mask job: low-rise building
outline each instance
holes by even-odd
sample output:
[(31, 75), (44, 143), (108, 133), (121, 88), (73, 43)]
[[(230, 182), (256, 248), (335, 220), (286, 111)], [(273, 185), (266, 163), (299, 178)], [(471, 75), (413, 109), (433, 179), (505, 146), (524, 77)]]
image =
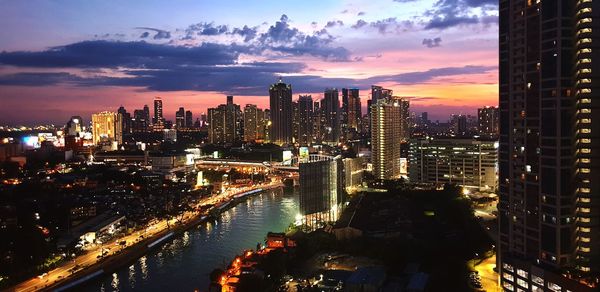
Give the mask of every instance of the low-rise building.
[(426, 138), (411, 140), (409, 154), (409, 178), (411, 183), (420, 183), (438, 186), (448, 183), (453, 183), (464, 187), (476, 189), (482, 191), (495, 191), (498, 183), (497, 171), (498, 159), (498, 141), (490, 141), (470, 139), (440, 139)]

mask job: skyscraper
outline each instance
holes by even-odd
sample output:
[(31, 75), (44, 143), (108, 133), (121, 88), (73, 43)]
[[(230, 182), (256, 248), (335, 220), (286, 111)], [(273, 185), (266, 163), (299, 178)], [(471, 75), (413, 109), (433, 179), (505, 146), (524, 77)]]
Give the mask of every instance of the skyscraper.
[(189, 129), (190, 129), (194, 128), (194, 124), (193, 115), (191, 111), (189, 110), (188, 109), (185, 113), (185, 127)]
[(336, 157), (317, 155), (311, 155), (304, 161), (300, 162), (299, 167), (299, 189), (300, 213), (303, 217), (303, 224), (312, 230), (334, 222), (338, 219), (341, 212), (342, 194), (344, 185), (343, 162), (340, 155)]
[(148, 116), (146, 111), (147, 107), (146, 105), (144, 109), (145, 110), (134, 110), (134, 114), (132, 122), (132, 131), (135, 132), (145, 132), (148, 130), (149, 126), (149, 120), (146, 120)]
[(401, 136), (402, 142), (405, 142), (409, 140), (410, 136), (410, 125), (411, 123), (410, 118), (411, 120), (410, 113), (410, 102), (408, 98), (406, 97), (394, 97), (394, 99), (398, 101), (400, 107), (401, 115)]
[(296, 101), (292, 103), (292, 139), (294, 143), (297, 143), (299, 138), (299, 113), (298, 102)]
[(342, 136), (346, 139), (352, 139), (356, 134), (360, 132), (360, 127), (362, 115), (361, 103), (359, 95), (359, 88), (342, 88), (342, 118)]
[(175, 114), (176, 120), (175, 126), (176, 124), (176, 129), (180, 130), (184, 128), (185, 126), (185, 109), (182, 107), (181, 106)]
[(247, 104), (244, 109), (243, 120), (244, 118), (244, 135), (243, 140), (247, 142), (251, 142), (264, 139), (265, 120), (264, 119), (264, 110), (260, 109), (255, 105), (251, 104)]
[(323, 130), (324, 138), (324, 142), (331, 144), (336, 144), (339, 142), (340, 126), (340, 118), (339, 97), (338, 90), (334, 88), (330, 88), (325, 90), (324, 97), (321, 102), (321, 112), (323, 124), (321, 126)]
[(498, 107), (486, 106), (486, 107), (478, 109), (478, 127), (479, 135), (487, 137), (497, 137), (499, 133), (499, 112)]
[(402, 123), (401, 108), (399, 100), (385, 98), (377, 100), (377, 103), (371, 106), (371, 139), (373, 170), (374, 175), (376, 179), (391, 179), (398, 178), (400, 174), (400, 145), (402, 141)]
[(163, 105), (162, 101), (160, 97), (156, 97), (154, 100), (154, 110), (153, 125), (155, 130), (162, 130), (164, 127), (163, 106)]
[[(596, 1), (515, 1), (501, 0), (500, 5), (500, 119), (499, 182), (499, 246), (498, 265), (503, 288), (512, 291), (519, 289), (530, 291), (591, 291), (590, 286), (598, 286), (598, 258), (600, 242), (599, 218), (600, 180), (596, 179), (600, 170), (599, 142), (600, 120), (592, 117), (590, 113), (600, 107), (591, 94), (598, 83), (597, 70), (591, 71), (592, 61), (599, 52), (592, 41), (600, 33), (596, 28), (592, 33), (592, 25), (599, 21), (600, 3)], [(568, 278), (576, 278), (579, 282)]]
[(122, 126), (121, 115), (117, 113), (104, 111), (105, 112), (96, 113), (92, 115), (92, 121), (93, 143), (98, 146), (101, 142), (111, 143), (122, 144)]
[(132, 119), (130, 114), (126, 110), (123, 106), (120, 106), (118, 110), (116, 111), (121, 115), (122, 125), (122, 130), (124, 135), (130, 134), (132, 131)]
[(227, 96), (227, 103), (219, 105), (217, 108), (208, 108), (209, 139), (211, 143), (219, 144), (224, 143), (233, 143), (238, 141), (242, 138), (239, 132), (240, 109), (239, 105), (233, 104), (233, 96)]
[(314, 120), (313, 109), (313, 101), (311, 95), (300, 95), (298, 101), (298, 144), (305, 146), (310, 145), (313, 141)]
[(278, 144), (288, 144), (292, 142), (292, 88), (290, 84), (283, 83), (280, 77), (278, 82), (270, 86), (269, 92), (270, 96), (270, 106), (271, 128), (271, 132), (270, 134), (272, 142)]

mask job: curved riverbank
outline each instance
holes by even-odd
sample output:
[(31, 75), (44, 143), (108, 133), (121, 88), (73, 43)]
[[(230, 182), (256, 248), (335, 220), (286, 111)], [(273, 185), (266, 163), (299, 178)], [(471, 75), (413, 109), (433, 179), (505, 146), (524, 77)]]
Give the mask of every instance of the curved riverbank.
[(208, 274), (216, 267), (226, 267), (230, 259), (244, 249), (255, 248), (257, 242), (263, 242), (265, 234), (269, 231), (283, 231), (293, 220), (298, 211), (297, 199), (295, 195), (284, 195), (281, 189), (261, 193), (223, 211), (216, 221), (209, 221), (176, 235), (139, 258), (134, 259), (115, 269), (107, 270), (101, 275), (78, 287), (78, 290), (89, 291), (160, 291), (170, 289), (189, 291), (197, 290), (206, 291), (209, 283)]

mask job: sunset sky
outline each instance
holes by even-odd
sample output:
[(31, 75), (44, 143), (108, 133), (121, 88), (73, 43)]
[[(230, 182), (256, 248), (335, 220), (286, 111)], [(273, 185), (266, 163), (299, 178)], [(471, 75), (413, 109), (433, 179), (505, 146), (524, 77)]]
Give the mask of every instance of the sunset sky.
[(268, 108), (268, 86), (282, 76), (285, 83), (291, 83), (295, 99), (301, 94), (310, 94), (319, 100), (325, 87), (359, 87), (364, 107), (372, 84), (392, 88), (395, 95), (411, 97), (411, 109), (416, 112), (428, 111), (431, 118), (445, 121), (450, 113), (474, 114), (477, 107), (497, 104), (497, 55), (498, 9), (496, 0), (311, 0), (159, 1), (76, 0), (18, 1), (0, 0), (0, 124), (17, 125), (44, 122), (64, 123), (72, 115), (81, 115), (87, 120), (92, 112), (117, 109), (121, 104), (130, 112), (152, 102), (153, 96), (163, 97), (166, 118), (172, 119), (177, 108), (181, 106), (193, 111), (195, 116), (211, 107), (225, 102), (225, 95), (234, 95), (237, 104), (253, 103)]

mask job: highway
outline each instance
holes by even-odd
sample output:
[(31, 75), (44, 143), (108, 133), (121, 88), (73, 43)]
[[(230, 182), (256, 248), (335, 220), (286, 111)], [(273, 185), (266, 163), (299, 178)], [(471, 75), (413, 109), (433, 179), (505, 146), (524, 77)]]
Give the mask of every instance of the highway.
[[(30, 279), (20, 283), (7, 290), (9, 291), (28, 292), (42, 289), (71, 277), (74, 273), (99, 263), (116, 254), (124, 248), (133, 246), (140, 243), (144, 239), (153, 237), (168, 230), (177, 224), (184, 224), (206, 214), (195, 211), (184, 212), (180, 223), (175, 219), (171, 219), (153, 220), (141, 231), (137, 231), (106, 243), (91, 248), (81, 255), (42, 275)], [(283, 186), (281, 182), (271, 182), (271, 183), (255, 185), (248, 187), (230, 187), (222, 193), (203, 199), (193, 208), (197, 211), (201, 206), (212, 205), (229, 200), (232, 200), (234, 195), (260, 188), (267, 189)], [(119, 243), (123, 241), (127, 242), (122, 247)]]

